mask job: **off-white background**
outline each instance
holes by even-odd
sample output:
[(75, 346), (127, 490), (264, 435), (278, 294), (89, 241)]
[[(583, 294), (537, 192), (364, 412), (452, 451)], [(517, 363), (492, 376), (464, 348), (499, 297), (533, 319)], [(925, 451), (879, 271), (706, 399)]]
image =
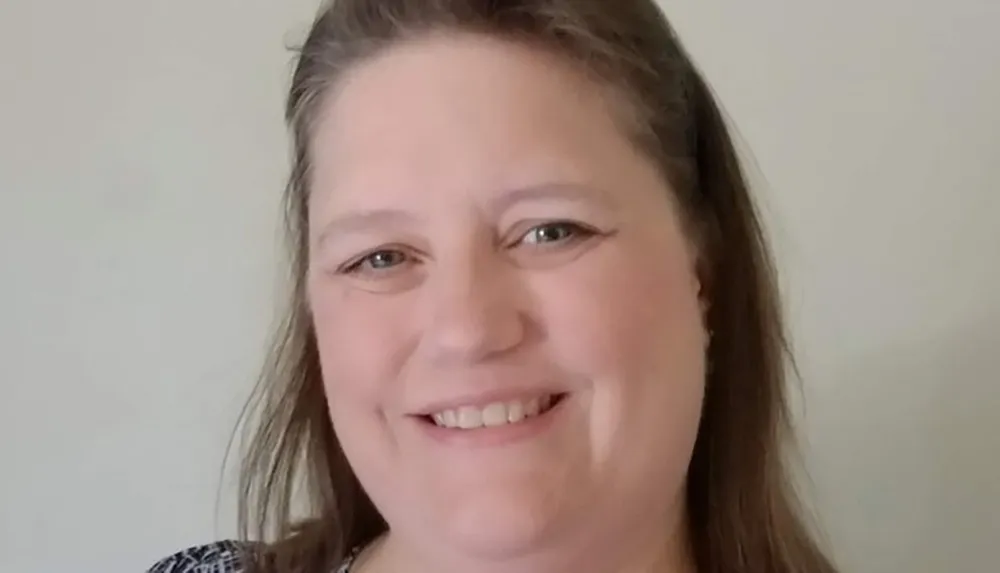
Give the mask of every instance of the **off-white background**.
[[(0, 4), (0, 528), (0, 572), (137, 572), (175, 548), (233, 534), (231, 482), (223, 479), (222, 504), (216, 509), (220, 464), (232, 423), (257, 371), (274, 307), (277, 203), (286, 165), (280, 110), (291, 56), (283, 47), (300, 39), (315, 7), (313, 0), (92, 0), (84, 3), (5, 0)], [(759, 189), (777, 245), (805, 387), (805, 443), (815, 498), (844, 571), (882, 573), (996, 572), (1000, 566), (1000, 130), (1000, 6), (995, 0), (756, 0), (665, 1), (670, 16), (713, 83), (757, 160)]]

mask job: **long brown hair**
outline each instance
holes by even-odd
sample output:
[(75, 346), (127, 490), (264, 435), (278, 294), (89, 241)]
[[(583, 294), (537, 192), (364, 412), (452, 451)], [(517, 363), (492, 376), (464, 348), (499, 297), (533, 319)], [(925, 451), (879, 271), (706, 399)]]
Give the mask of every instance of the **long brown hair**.
[(243, 536), (258, 540), (258, 550), (248, 553), (251, 570), (270, 573), (318, 573), (332, 570), (352, 549), (369, 543), (388, 528), (358, 481), (342, 451), (329, 418), (318, 361), (318, 351), (305, 296), (311, 134), (322, 101), (347, 70), (399, 41), (437, 32), (476, 33), (527, 44), (558, 54), (622, 97), (632, 140), (661, 170), (675, 192), (691, 235), (703, 255), (699, 271), (711, 306), (706, 320), (712, 336), (703, 412), (687, 483), (690, 540), (699, 573), (832, 573), (834, 569), (804, 525), (786, 466), (790, 427), (784, 373), (788, 355), (773, 267), (758, 217), (722, 114), (707, 86), (653, 0), (336, 0), (324, 4), (299, 54), (285, 111), (293, 141), (292, 170), (285, 195), (292, 275), (290, 306), (251, 406), (255, 431), (242, 464), (240, 518)]

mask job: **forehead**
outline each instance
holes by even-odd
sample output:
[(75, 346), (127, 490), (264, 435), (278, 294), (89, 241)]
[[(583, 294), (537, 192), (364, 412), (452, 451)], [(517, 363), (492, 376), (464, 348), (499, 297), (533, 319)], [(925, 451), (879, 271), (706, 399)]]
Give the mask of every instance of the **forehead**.
[(415, 190), (490, 187), (524, 187), (548, 178), (592, 180), (599, 171), (615, 167), (607, 159), (615, 157), (627, 143), (619, 133), (605, 90), (567, 62), (540, 50), (485, 37), (467, 36), (435, 36), (416, 42), (402, 43), (353, 69), (326, 102), (312, 142), (313, 190), (319, 193), (337, 188), (340, 197), (362, 188), (367, 193), (411, 193)]

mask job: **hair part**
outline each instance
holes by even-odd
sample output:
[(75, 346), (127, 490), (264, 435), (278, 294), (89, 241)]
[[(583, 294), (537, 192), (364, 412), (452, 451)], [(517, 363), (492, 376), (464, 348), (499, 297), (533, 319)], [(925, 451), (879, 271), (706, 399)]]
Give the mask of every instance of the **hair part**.
[[(699, 573), (831, 573), (835, 570), (805, 525), (786, 465), (791, 431), (784, 374), (788, 356), (774, 269), (762, 227), (723, 116), (709, 88), (653, 0), (334, 0), (323, 5), (299, 53), (287, 101), (286, 118), (292, 137), (292, 168), (284, 197), (292, 280), (288, 311), (244, 419), (254, 432), (241, 467), (239, 516), (242, 536), (260, 542), (247, 556), (249, 569), (258, 573), (309, 573), (332, 570), (354, 549), (368, 544), (388, 528), (355, 476), (339, 444), (329, 416), (305, 287), (308, 264), (308, 207), (313, 133), (323, 106), (352, 68), (394, 46), (441, 32), (479, 34), (543, 49), (574, 65), (610, 91), (630, 139), (659, 169), (672, 189), (699, 257), (698, 270), (709, 307), (705, 326), (713, 333), (702, 415), (687, 481), (686, 498), (690, 547)], [(294, 508), (297, 498), (306, 506), (299, 516)]]

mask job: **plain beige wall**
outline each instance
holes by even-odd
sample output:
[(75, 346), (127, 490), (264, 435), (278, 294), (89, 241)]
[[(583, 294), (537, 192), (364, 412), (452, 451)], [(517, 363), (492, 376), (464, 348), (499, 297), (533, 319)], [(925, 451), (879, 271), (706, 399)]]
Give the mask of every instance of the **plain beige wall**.
[[(283, 47), (300, 38), (316, 5), (313, 0), (94, 0), (86, 2), (3, 1), (0, 5), (0, 560), (0, 572), (141, 571), (154, 559), (181, 546), (232, 535), (231, 480), (222, 480), (222, 504), (216, 509), (220, 464), (231, 427), (256, 372), (274, 309), (277, 202), (286, 167), (281, 105), (291, 55)], [(994, 0), (664, 1), (669, 13), (755, 154), (759, 192), (775, 237), (805, 389), (804, 441), (816, 502), (844, 570), (865, 573), (997, 572), (1000, 525), (1000, 41), (1000, 4)]]

